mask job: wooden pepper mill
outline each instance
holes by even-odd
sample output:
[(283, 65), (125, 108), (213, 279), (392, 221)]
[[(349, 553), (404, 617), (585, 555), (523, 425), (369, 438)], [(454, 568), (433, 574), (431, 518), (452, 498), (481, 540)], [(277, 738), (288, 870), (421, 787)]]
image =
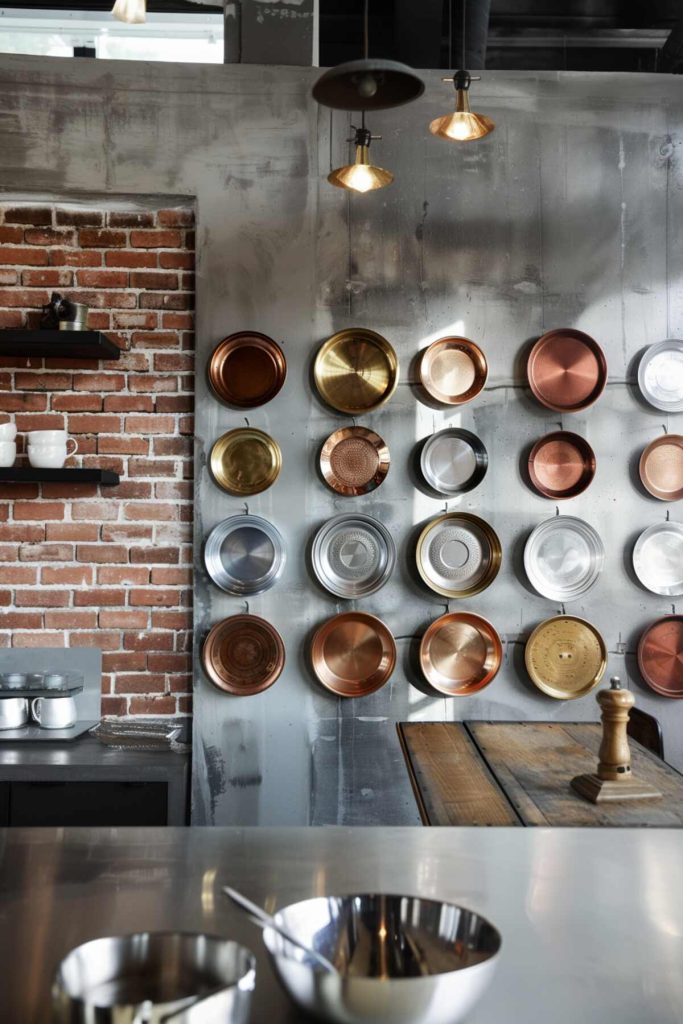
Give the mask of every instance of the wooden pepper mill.
[(602, 741), (600, 746), (597, 773), (578, 776), (571, 780), (571, 787), (583, 797), (594, 803), (609, 801), (637, 800), (661, 798), (662, 794), (649, 784), (633, 777), (631, 769), (631, 757), (627, 732), (630, 710), (636, 702), (632, 692), (622, 688), (619, 676), (610, 679), (610, 688), (599, 691), (596, 699), (601, 708), (602, 730)]

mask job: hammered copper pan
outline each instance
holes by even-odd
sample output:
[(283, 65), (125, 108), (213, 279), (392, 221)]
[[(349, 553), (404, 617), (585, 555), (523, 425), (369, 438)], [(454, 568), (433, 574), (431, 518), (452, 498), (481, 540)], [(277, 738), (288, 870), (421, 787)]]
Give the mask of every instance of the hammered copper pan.
[(227, 618), (214, 625), (207, 636), (202, 649), (202, 665), (208, 677), (220, 690), (239, 697), (256, 694), (270, 687), (281, 674), (285, 661), (285, 647), (279, 633), (269, 622), (257, 616), (249, 614), (238, 614)]
[(581, 331), (569, 328), (561, 328), (547, 332), (533, 346), (527, 362), (527, 373), (530, 388), (536, 399), (548, 408), (560, 412), (571, 412), (585, 409), (597, 400), (606, 386), (607, 378), (607, 365), (605, 356), (601, 348), (595, 340)]
[(487, 362), (483, 351), (471, 340), (460, 337), (445, 337), (434, 342), (422, 351), (420, 358), (418, 372), (420, 381), (426, 392), (439, 403), (447, 405), (461, 405), (474, 399), (482, 390), (486, 383), (488, 372)]
[(330, 488), (341, 495), (350, 496), (359, 496), (370, 492), (380, 486), (389, 471), (390, 463), (390, 455), (388, 447), (380, 435), (369, 429), (359, 426), (340, 428), (329, 436), (322, 447), (320, 455), (320, 469), (323, 477)]
[(210, 386), (219, 399), (237, 408), (254, 408), (266, 403), (276, 396), (283, 386), (286, 376), (286, 359), (279, 345), (266, 335), (255, 332), (237, 332), (222, 340), (211, 355), (208, 366), (208, 375)]
[(644, 680), (654, 691), (663, 696), (671, 698), (683, 698), (683, 615), (670, 615), (657, 620), (646, 629), (639, 640), (637, 654), (639, 667)]
[(574, 497), (586, 490), (595, 476), (596, 460), (594, 452), (588, 441), (579, 435), (568, 431), (557, 431), (544, 436), (535, 443), (529, 455), (528, 464), (529, 476), (533, 486), (542, 496), (557, 500)]
[(396, 644), (387, 626), (378, 618), (370, 614), (361, 612), (348, 612), (334, 616), (320, 626), (313, 637), (311, 648), (312, 667), (317, 678), (324, 687), (339, 697), (361, 697), (373, 693), (386, 683), (394, 670), (396, 659)]
[(651, 442), (644, 450), (639, 461), (639, 473), (643, 486), (654, 497), (663, 501), (675, 501), (683, 498), (683, 435), (666, 434)]
[(434, 689), (448, 696), (467, 696), (484, 688), (495, 678), (502, 661), (502, 645), (497, 631), (487, 620), (473, 613), (453, 612), (444, 615), (432, 622), (422, 637), (420, 648), (420, 665), (426, 679)]

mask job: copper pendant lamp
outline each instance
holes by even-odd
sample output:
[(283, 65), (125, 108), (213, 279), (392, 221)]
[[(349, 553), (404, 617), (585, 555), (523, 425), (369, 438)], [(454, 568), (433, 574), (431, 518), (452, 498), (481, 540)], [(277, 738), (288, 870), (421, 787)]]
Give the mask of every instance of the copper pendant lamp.
[(462, 0), (462, 67), (451, 77), (442, 78), (444, 82), (452, 81), (456, 92), (456, 106), (454, 112), (435, 119), (429, 125), (430, 132), (437, 137), (453, 142), (468, 142), (480, 139), (491, 133), (495, 127), (495, 123), (485, 115), (471, 111), (469, 99), (469, 90), (472, 81), (479, 81), (479, 77), (474, 78), (466, 69), (466, 48), (465, 44), (466, 24), (466, 0)]
[(395, 61), (368, 57), (369, 44), (368, 13), (369, 0), (364, 1), (364, 53), (362, 59), (344, 63), (327, 70), (313, 86), (312, 95), (319, 104), (334, 109), (353, 111), (362, 111), (386, 109), (403, 105), (416, 99), (424, 92), (425, 86), (421, 78), (408, 65)]
[(365, 127), (364, 112), (362, 127), (351, 126), (355, 133), (353, 138), (347, 141), (353, 142), (355, 147), (355, 159), (354, 163), (337, 168), (331, 171), (327, 179), (329, 183), (346, 190), (362, 193), (382, 188), (392, 183), (394, 179), (394, 174), (383, 168), (371, 164), (369, 158), (369, 148), (372, 140), (381, 138), (381, 136), (372, 136), (369, 129)]

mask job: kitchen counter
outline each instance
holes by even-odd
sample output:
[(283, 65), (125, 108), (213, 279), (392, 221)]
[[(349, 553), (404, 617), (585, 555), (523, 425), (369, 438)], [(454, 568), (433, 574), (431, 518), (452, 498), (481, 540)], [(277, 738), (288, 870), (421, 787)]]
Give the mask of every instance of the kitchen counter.
[(680, 873), (683, 834), (676, 830), (410, 828), (306, 829), (168, 828), (164, 829), (0, 829), (0, 962), (3, 966), (0, 1014), (3, 1024), (46, 1024), (50, 1019), (50, 982), (56, 964), (72, 947), (94, 936), (148, 929), (200, 930), (234, 937), (251, 947), (259, 958), (252, 1024), (292, 1024), (303, 1019), (280, 990), (264, 954), (259, 931), (221, 896), (220, 885), (228, 882), (271, 910), (282, 904), (327, 892), (384, 890), (459, 901), (486, 914), (503, 932), (503, 949), (494, 982), (467, 1024), (527, 1024), (538, 1021), (580, 1024), (680, 1024), (683, 1004), (683, 884)]

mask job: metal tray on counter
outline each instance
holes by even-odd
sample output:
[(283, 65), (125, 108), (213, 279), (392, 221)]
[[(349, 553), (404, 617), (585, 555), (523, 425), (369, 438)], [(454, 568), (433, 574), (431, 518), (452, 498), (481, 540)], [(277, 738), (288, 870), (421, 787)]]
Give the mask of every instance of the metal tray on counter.
[[(27, 673), (12, 672), (8, 673), (0, 673), (0, 699), (7, 697), (32, 698), (38, 697), (53, 698), (71, 696), (82, 692), (84, 688), (84, 681), (82, 675), (70, 673)], [(47, 685), (48, 680), (52, 680), (53, 685)], [(56, 679), (60, 680), (59, 684), (55, 685)]]
[(167, 749), (177, 752), (183, 752), (189, 749), (187, 745), (177, 742), (182, 727), (175, 723), (161, 723), (131, 722), (104, 718), (90, 729), (90, 734), (104, 744), (114, 749), (159, 750)]

